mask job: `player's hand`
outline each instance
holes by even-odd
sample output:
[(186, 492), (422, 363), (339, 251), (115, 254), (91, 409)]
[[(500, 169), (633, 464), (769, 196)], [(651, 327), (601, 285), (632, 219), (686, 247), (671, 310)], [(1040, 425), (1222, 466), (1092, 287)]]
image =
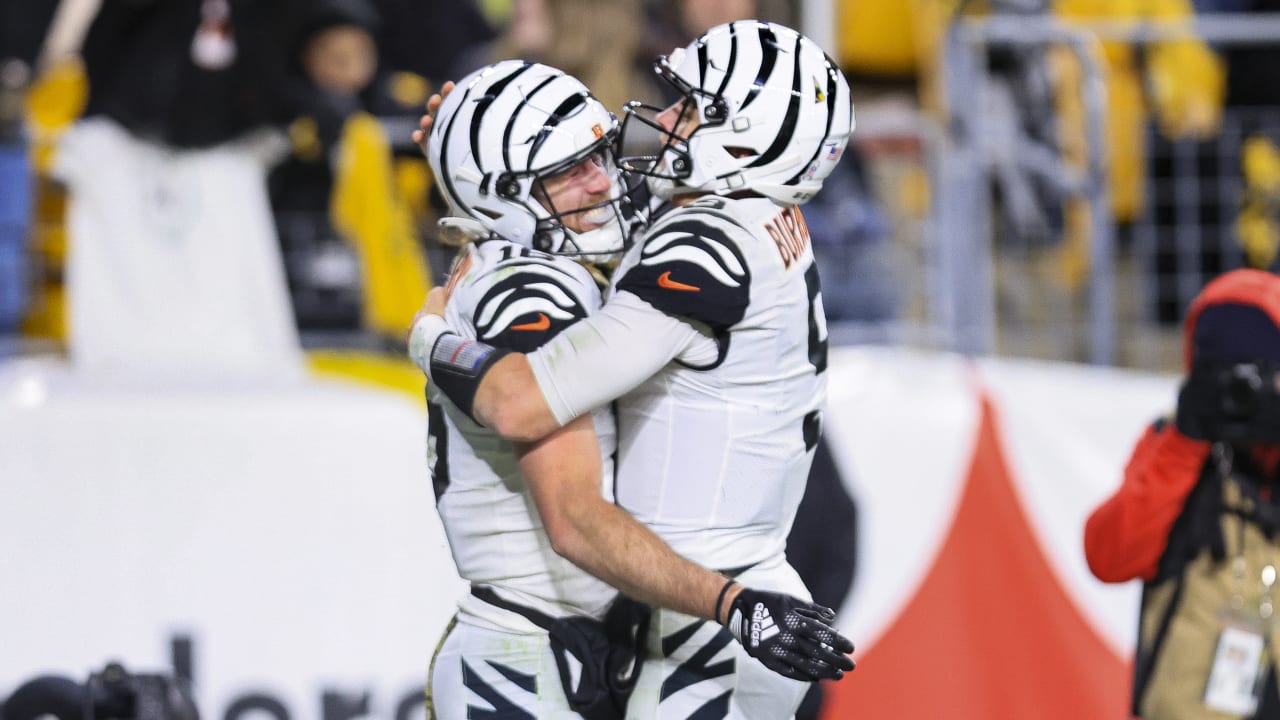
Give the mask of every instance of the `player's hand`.
[(414, 328), (422, 318), (428, 315), (435, 315), (443, 317), (449, 296), (448, 292), (444, 287), (436, 286), (430, 290), (422, 306), (415, 314), (406, 332), (406, 343), (410, 343)]
[(732, 634), (743, 646), (747, 653), (775, 672), (791, 679), (806, 681), (841, 678), (845, 672), (853, 670), (855, 665), (848, 655), (855, 646), (831, 626), (836, 616), (831, 609), (784, 594), (743, 588), (731, 604), (726, 625)]
[(427, 150), (426, 141), (435, 116), (444, 98), (452, 92), (455, 86), (454, 81), (446, 81), (441, 87), (439, 93), (432, 94), (427, 100), (426, 111), (419, 119), (419, 129), (414, 131), (412, 135), (413, 141), (425, 154)]

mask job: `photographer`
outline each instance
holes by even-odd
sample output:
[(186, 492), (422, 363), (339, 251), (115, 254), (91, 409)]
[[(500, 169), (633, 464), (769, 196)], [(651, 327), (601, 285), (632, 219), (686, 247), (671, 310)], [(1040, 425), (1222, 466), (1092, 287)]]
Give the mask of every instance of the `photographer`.
[(1280, 498), (1276, 494), (1280, 453), (1280, 277), (1256, 270), (1237, 270), (1213, 280), (1194, 301), (1185, 320), (1185, 358), (1189, 372), (1180, 389), (1174, 421), (1158, 420), (1149, 427), (1131, 454), (1120, 489), (1092, 513), (1085, 528), (1085, 553), (1092, 572), (1104, 582), (1144, 581), (1136, 651), (1132, 713), (1148, 720), (1207, 718), (1280, 718), (1275, 676), (1277, 626), (1274, 615), (1277, 572), (1280, 567)]

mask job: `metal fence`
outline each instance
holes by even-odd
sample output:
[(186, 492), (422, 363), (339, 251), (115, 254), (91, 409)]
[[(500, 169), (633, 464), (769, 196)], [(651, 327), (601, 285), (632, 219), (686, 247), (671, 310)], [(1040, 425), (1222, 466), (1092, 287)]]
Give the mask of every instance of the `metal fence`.
[[(1280, 15), (1198, 17), (1193, 24), (1113, 22), (1067, 24), (1048, 16), (997, 16), (959, 21), (947, 34), (940, 63), (949, 113), (936, 127), (922, 118), (912, 130), (924, 151), (913, 161), (929, 178), (930, 200), (924, 215), (896, 214), (895, 247), (907, 291), (923, 294), (905, 305), (896, 322), (883, 324), (877, 334), (845, 334), (845, 340), (885, 339), (978, 354), (1003, 354), (1172, 370), (1180, 364), (1179, 319), (1190, 299), (1216, 274), (1244, 264), (1237, 224), (1244, 196), (1240, 149), (1251, 133), (1270, 130), (1280, 137), (1280, 109), (1227, 107), (1218, 134), (1208, 141), (1169, 142), (1153, 130), (1146, 136), (1143, 212), (1122, 223), (1112, 215), (1108, 173), (1106, 69), (1099, 41), (1116, 40), (1141, 45), (1194, 35), (1216, 48), (1280, 44)], [(1023, 76), (1008, 74), (1020, 62), (1041, 60), (1050, 53), (1073, 57), (1079, 72), (1067, 78)], [(1074, 95), (1079, 112), (1069, 117), (1044, 106), (1043, 93)], [(1075, 132), (1083, 146), (1070, 158), (1060, 144), (1029, 142), (1038, 132), (1043, 139)], [(1062, 242), (1072, 227), (1078, 243)], [(1028, 128), (1027, 117), (1044, 126)]]

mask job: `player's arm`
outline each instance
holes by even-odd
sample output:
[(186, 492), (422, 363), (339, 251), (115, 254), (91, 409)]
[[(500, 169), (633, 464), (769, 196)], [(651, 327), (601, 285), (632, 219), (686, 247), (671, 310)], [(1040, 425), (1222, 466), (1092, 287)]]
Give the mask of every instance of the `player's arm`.
[[(728, 579), (682, 558), (651, 531), (601, 495), (600, 484), (602, 468), (599, 448), (591, 416), (583, 415), (539, 442), (514, 444), (522, 472), (526, 478), (545, 529), (555, 552), (636, 600), (720, 622), (715, 615), (717, 595)], [(736, 597), (741, 588), (733, 587), (726, 592), (721, 611)]]
[(537, 350), (525, 356), (454, 336), (429, 300), (413, 326), (409, 340), (410, 355), (446, 395), (480, 424), (513, 441), (531, 442), (544, 437), (581, 414), (618, 398), (663, 368), (670, 361), (702, 346), (702, 355), (714, 355), (714, 342), (690, 322), (668, 315), (630, 293), (620, 292), (596, 313), (573, 324)]
[[(477, 421), (508, 439), (527, 441), (538, 439), (583, 413), (622, 396), (677, 358), (696, 367), (717, 363), (728, 329), (742, 319), (749, 300), (750, 272), (733, 236), (739, 230), (704, 213), (690, 213), (651, 231), (645, 239), (639, 263), (626, 270), (615, 293), (600, 311), (577, 323), (527, 357), (512, 357), (495, 348), (481, 348), (456, 336), (450, 337), (444, 321), (429, 314), (434, 311), (430, 295), (410, 334), (410, 354), (437, 386)], [(444, 298), (439, 296), (433, 305), (443, 309)]]
[[(745, 588), (678, 555), (653, 532), (603, 497), (600, 491), (601, 461), (592, 418), (583, 415), (539, 442), (515, 444), (520, 466), (555, 552), (634, 599), (724, 624), (748, 652), (774, 671), (797, 680), (837, 679), (854, 666), (847, 654), (853, 650), (852, 643), (830, 627), (835, 615), (828, 609), (786, 595)], [(752, 628), (762, 607), (783, 632), (764, 638)]]

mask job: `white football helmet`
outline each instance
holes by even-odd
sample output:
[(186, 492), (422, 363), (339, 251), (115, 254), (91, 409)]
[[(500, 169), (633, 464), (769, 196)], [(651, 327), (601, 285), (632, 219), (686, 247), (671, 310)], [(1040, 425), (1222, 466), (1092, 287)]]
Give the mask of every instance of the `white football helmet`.
[(699, 125), (684, 137), (658, 126), (656, 116), (662, 109), (634, 102), (627, 105), (621, 141), (627, 148), (643, 145), (632, 141), (632, 133), (661, 133), (660, 148), (653, 154), (622, 158), (619, 163), (627, 170), (650, 176), (652, 189), (664, 196), (693, 192), (709, 192), (724, 195), (750, 190), (786, 204), (801, 204), (814, 196), (840, 159), (853, 129), (853, 109), (848, 82), (834, 62), (812, 41), (790, 28), (753, 19), (716, 26), (689, 44), (654, 62), (654, 70), (683, 96), (671, 117), (696, 111)]
[[(427, 157), (440, 189), (455, 214), (474, 219), (498, 237), (543, 251), (599, 262), (611, 259), (627, 248), (631, 213), (625, 183), (613, 160), (613, 145), (618, 133), (618, 121), (577, 79), (547, 65), (511, 60), (489, 65), (460, 80), (436, 113), (427, 143)], [(593, 158), (610, 178), (610, 190), (591, 204), (578, 207), (546, 207), (538, 198), (548, 198), (540, 183)], [(575, 232), (564, 226), (564, 217), (576, 213), (604, 225), (585, 232)]]

